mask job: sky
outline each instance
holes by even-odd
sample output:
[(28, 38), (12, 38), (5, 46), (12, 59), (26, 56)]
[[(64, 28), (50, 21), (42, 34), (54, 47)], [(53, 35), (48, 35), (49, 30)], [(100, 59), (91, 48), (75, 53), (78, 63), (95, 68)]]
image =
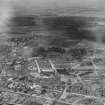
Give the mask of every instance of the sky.
[[(23, 10), (21, 11), (25, 10), (28, 11), (28, 12), (32, 10), (34, 11), (34, 10), (36, 11), (38, 9), (49, 9), (54, 8), (52, 9), (56, 8), (60, 8), (73, 7), (89, 7), (87, 8), (91, 7), (100, 8), (105, 6), (105, 0), (0, 0), (0, 8), (4, 9), (5, 8), (8, 10), (9, 8), (9, 11), (11, 7), (12, 9), (12, 10), (21, 12), (19, 11)], [(2, 8), (3, 6), (4, 8)]]
[(33, 8), (38, 7), (36, 8), (41, 7), (49, 7), (49, 8), (53, 6), (53, 7), (56, 6), (64, 7), (71, 6), (71, 7), (74, 6), (84, 6), (82, 7), (86, 6), (95, 7), (99, 6), (99, 7), (103, 5), (104, 3), (105, 5), (105, 0), (14, 0), (13, 3), (15, 5), (16, 7), (16, 5), (25, 7), (30, 8), (28, 7)]

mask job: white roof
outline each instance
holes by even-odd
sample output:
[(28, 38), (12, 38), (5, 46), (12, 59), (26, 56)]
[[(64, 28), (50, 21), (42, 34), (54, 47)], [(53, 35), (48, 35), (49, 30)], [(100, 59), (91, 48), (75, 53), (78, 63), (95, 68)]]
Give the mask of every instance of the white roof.
[(41, 71), (50, 71), (48, 72), (53, 71), (53, 69), (41, 68)]

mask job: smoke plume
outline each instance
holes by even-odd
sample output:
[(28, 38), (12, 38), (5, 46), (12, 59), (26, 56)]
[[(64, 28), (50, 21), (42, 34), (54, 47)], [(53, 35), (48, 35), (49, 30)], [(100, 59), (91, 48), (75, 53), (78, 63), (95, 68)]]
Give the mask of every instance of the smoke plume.
[(9, 37), (8, 32), (10, 29), (8, 26), (9, 26), (11, 17), (13, 16), (13, 10), (11, 5), (11, 1), (13, 0), (1, 0), (0, 3), (0, 44), (3, 44), (8, 43), (6, 41), (8, 38)]

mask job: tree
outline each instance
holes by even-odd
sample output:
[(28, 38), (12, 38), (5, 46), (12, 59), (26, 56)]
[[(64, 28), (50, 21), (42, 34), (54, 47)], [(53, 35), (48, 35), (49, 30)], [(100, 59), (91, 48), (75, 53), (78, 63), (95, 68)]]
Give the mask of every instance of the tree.
[(44, 57), (46, 57), (47, 56), (47, 52), (44, 47), (39, 47), (37, 51), (37, 55)]

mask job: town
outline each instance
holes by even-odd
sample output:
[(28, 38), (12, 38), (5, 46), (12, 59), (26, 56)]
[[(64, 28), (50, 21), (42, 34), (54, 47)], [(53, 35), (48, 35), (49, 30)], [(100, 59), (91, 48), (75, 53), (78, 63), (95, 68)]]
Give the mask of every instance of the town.
[[(104, 83), (105, 75), (105, 49), (100, 47), (96, 44), (94, 48), (85, 56), (80, 60), (73, 59), (69, 57), (71, 59), (67, 59), (67, 58), (63, 56), (49, 57), (41, 57), (43, 56), (31, 57), (23, 56), (23, 52), (20, 50), (25, 48), (20, 43), (17, 47), (14, 43), (10, 43), (9, 49), (10, 47), (11, 49), (10, 53), (8, 53), (8, 56), (1, 56), (0, 61), (0, 104), (3, 105), (104, 105), (105, 101), (105, 81)], [(76, 49), (83, 48), (87, 47), (85, 45), (86, 41), (81, 42), (77, 44)], [(28, 47), (26, 46), (25, 46), (26, 49)]]

